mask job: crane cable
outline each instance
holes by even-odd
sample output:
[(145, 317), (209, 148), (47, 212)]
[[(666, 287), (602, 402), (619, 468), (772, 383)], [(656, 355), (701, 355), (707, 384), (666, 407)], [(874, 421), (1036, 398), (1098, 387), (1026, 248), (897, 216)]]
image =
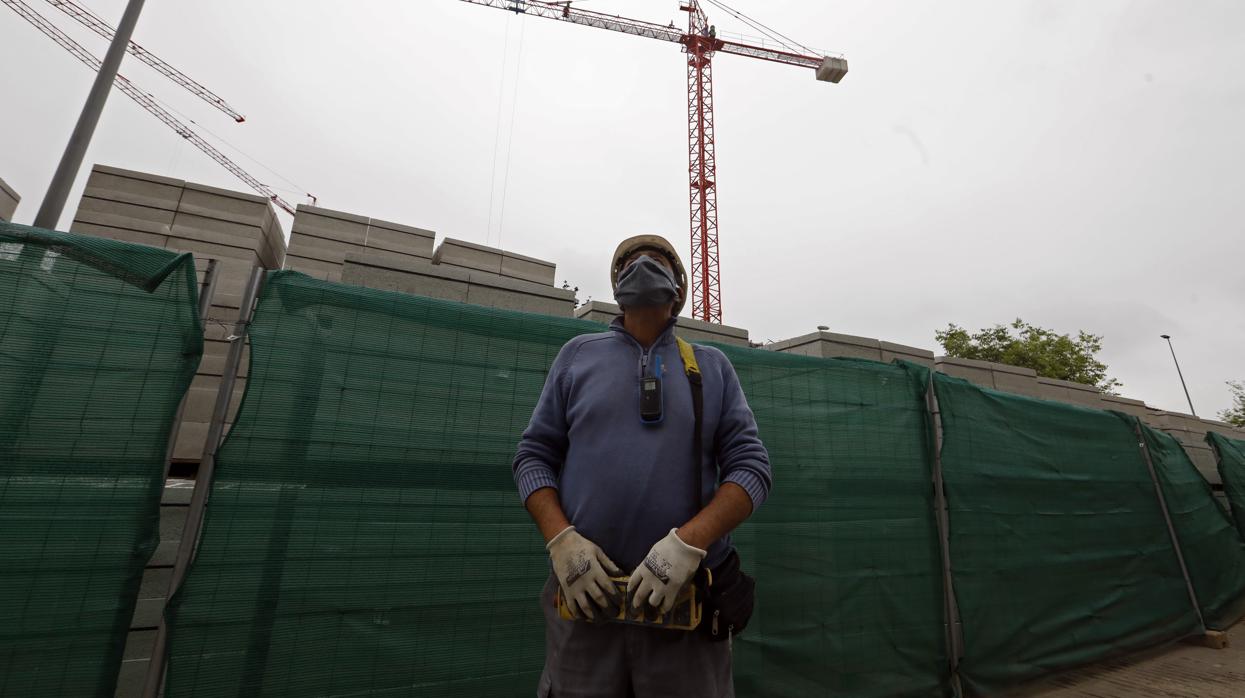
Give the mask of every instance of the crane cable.
[(818, 52), (770, 28), (756, 20), (718, 0), (705, 0), (716, 7), (732, 15), (746, 24), (781, 44), (794, 53), (797, 47), (811, 55), (819, 55)]
[(490, 184), (489, 209), (486, 230), (486, 239), (485, 244), (487, 245), (491, 237), (498, 156), (502, 123), (501, 119), (504, 100), (506, 66), (509, 50), (511, 29), (511, 24), (507, 23), (502, 59), (498, 73), (499, 77), (499, 91), (497, 109), (493, 159), (490, 171)]
[(508, 137), (508, 147), (501, 199), (501, 206), (498, 219), (498, 240), (497, 247), (502, 250), (502, 236), (504, 228), (504, 217), (507, 200), (509, 175), (512, 159), (515, 123), (519, 96), (521, 65), (523, 54), (526, 23), (521, 17), (517, 58), (516, 58), (515, 81)]

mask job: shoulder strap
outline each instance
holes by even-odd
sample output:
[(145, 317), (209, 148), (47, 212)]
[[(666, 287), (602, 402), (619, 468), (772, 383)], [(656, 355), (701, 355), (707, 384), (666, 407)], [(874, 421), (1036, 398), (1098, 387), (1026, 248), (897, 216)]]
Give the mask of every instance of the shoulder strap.
[(691, 388), (694, 414), (693, 444), (694, 486), (694, 493), (693, 500), (697, 505), (698, 510), (704, 506), (702, 490), (702, 470), (703, 452), (702, 433), (703, 411), (703, 386), (701, 373), (694, 354), (694, 349), (692, 345), (676, 335), (676, 341), (688, 380)]

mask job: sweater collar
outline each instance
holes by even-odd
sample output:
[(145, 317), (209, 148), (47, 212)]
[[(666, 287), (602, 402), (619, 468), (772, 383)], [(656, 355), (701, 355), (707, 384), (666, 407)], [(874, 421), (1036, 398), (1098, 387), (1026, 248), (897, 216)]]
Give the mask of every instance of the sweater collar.
[[(677, 324), (677, 317), (672, 317), (669, 321), (666, 327), (653, 343), (652, 347), (657, 347), (671, 342), (674, 336), (674, 329)], [(625, 337), (639, 345), (639, 343), (631, 333), (627, 331), (623, 323), (623, 316), (619, 315), (614, 318), (609, 326), (611, 330)]]

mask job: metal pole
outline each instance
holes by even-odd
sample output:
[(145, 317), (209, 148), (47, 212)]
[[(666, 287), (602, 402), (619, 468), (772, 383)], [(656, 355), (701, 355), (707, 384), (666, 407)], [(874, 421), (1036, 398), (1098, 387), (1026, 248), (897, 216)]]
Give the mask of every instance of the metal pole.
[(1135, 434), (1138, 440), (1138, 445), (1147, 467), (1169, 535), (1186, 587), (1194, 611), (1195, 611), (1201, 632), (1205, 634), (1207, 628), (1200, 608), (1200, 604), (1190, 577), (1179, 540), (1174, 527), (1151, 456), (1150, 450), (1143, 434), (1140, 420), (1132, 416)]
[(95, 130), (142, 9), (145, 0), (129, 0), (127, 6), (93, 84), (34, 222), (35, 227), (54, 229), (57, 225), (69, 194)]
[(1160, 336), (1165, 339), (1169, 345), (1169, 350), (1170, 350), (1180, 378), (1192, 415), (1196, 417), (1197, 416), (1192, 404), (1190, 396), (1177, 359), (1172, 346), (1170, 335), (1165, 334)]
[(952, 682), (956, 695), (960, 695), (958, 665), (962, 655), (963, 638), (958, 603), (955, 596), (950, 553), (948, 506), (945, 491), (941, 455), (943, 436), (941, 414), (934, 386), (934, 377), (932, 371), (927, 385), (926, 402), (933, 438), (933, 468), (932, 477), (934, 488), (935, 517), (939, 536), (944, 592), (944, 611), (946, 615), (948, 650)]
[[(176, 556), (166, 605), (178, 590), (185, 576), (197, 545), (202, 520), (214, 474), (215, 458), (223, 433), (228, 410), (259, 288), (264, 278), (265, 269), (256, 264), (242, 296), (238, 320), (229, 339), (231, 343), (226, 359), (202, 457), (190, 503), (182, 538)], [(155, 698), (160, 693), (164, 678), (167, 646), (167, 626), (162, 613), (152, 652), (142, 698)]]

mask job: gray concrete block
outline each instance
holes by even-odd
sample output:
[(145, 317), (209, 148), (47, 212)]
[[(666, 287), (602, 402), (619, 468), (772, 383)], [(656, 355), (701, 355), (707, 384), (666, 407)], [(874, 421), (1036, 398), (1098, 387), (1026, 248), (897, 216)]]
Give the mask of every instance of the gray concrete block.
[(176, 215), (175, 212), (107, 199), (84, 196), (80, 201), (73, 220), (118, 228), (124, 228), (156, 235), (168, 235)]
[(2, 179), (0, 179), (0, 221), (11, 221), (14, 213), (21, 199), (20, 195)]
[(183, 184), (182, 180), (154, 181), (150, 178), (135, 176), (141, 173), (119, 174), (107, 171), (101, 166), (97, 165), (91, 172), (82, 196), (106, 199), (174, 212), (181, 197)]
[(1037, 375), (1035, 371), (1031, 369), (995, 363), (990, 364), (995, 389), (1024, 396), (1040, 398), (1041, 392), (1036, 379)]
[[(292, 235), (298, 234), (363, 246), (367, 237), (369, 218), (305, 205), (298, 205), (292, 228)], [(291, 238), (291, 249), (293, 246), (293, 238)]]
[(428, 259), (432, 258), (434, 251), (435, 233), (428, 230), (375, 219), (370, 219), (364, 245), (370, 250), (380, 250)]
[(935, 369), (944, 374), (966, 380), (980, 387), (994, 389), (994, 373), (990, 362), (944, 356), (935, 358)]
[[(186, 399), (182, 417), (184, 421), (193, 422), (210, 422), (219, 390), (221, 377), (201, 374), (194, 377), (186, 395)], [(233, 421), (241, 401), (244, 388), (244, 384), (235, 384), (227, 416), (227, 421)]]
[[(204, 342), (204, 353), (197, 374), (208, 376), (219, 376), (223, 375), (224, 364), (229, 350), (230, 342), (214, 340)], [(237, 376), (246, 377), (249, 373), (249, 366), (250, 350), (249, 346), (244, 346)]]
[(173, 569), (166, 567), (149, 567), (144, 570), (140, 586), (138, 598), (142, 599), (155, 598), (162, 598), (167, 596), (171, 583)]
[(932, 351), (880, 340), (881, 360), (888, 363), (898, 359), (924, 365), (931, 368), (935, 367), (935, 356)]
[(1038, 377), (1037, 381), (1043, 386), (1040, 390), (1062, 393), (1062, 401), (1072, 404), (1100, 409), (1105, 409), (1101, 391), (1093, 386), (1062, 380)]
[(297, 271), (318, 279), (336, 282), (343, 282), (343, 265), (336, 264), (308, 258), (291, 253), (286, 255), (284, 262), (284, 268), (288, 270)]
[(183, 420), (179, 426), (177, 431), (173, 453), (173, 459), (180, 461), (191, 461), (196, 462), (201, 459), (206, 441), (209, 424), (205, 422), (192, 422)]
[(418, 271), (410, 269), (398, 269), (370, 264), (348, 259), (342, 270), (342, 282), (350, 284), (383, 290), (389, 290), (461, 302), (467, 302), (469, 286), (464, 272), (461, 279), (449, 278), (428, 264), (429, 269), (425, 271)]
[(148, 233), (122, 227), (115, 227), (85, 222), (81, 219), (75, 219), (70, 226), (70, 232), (83, 235), (88, 235), (163, 248), (166, 246), (168, 239), (167, 235)]
[[(877, 361), (882, 361), (881, 341), (875, 339), (822, 331), (772, 343), (766, 346), (768, 350), (796, 353), (827, 358), (862, 358)], [(791, 352), (791, 349), (803, 348), (800, 352)], [(808, 349), (805, 345), (812, 345), (814, 349)]]
[(127, 636), (126, 646), (123, 655), (123, 660), (128, 660), (143, 659), (151, 657), (154, 645), (156, 630), (140, 630), (130, 632)]
[(539, 295), (517, 292), (488, 285), (468, 284), (466, 303), (488, 307), (566, 317), (572, 317), (574, 308), (574, 301), (560, 301)]
[(167, 600), (164, 596), (160, 598), (142, 599), (137, 601), (130, 625), (130, 630), (138, 630), (149, 629), (158, 627)]
[(225, 255), (245, 259), (259, 259), (261, 246), (260, 241), (261, 232), (259, 228), (233, 222), (214, 219), (178, 212), (169, 233), (172, 238), (178, 238), (201, 243), (235, 248), (239, 252)]
[(146, 674), (148, 670), (149, 659), (137, 659), (122, 662), (118, 677), (117, 687), (113, 698), (141, 698), (145, 686)]
[(556, 267), (554, 263), (509, 252), (503, 252), (501, 264), (501, 275), (551, 286), (555, 285)]
[[(174, 504), (162, 504), (160, 508), (160, 517), (159, 532), (161, 541), (177, 542), (181, 540), (189, 509), (188, 505)], [(157, 566), (159, 563), (151, 562), (148, 566)]]
[(454, 239), (446, 238), (435, 251), (432, 260), (434, 264), (450, 266), (481, 271), (501, 276), (502, 268), (502, 250)]
[(1148, 413), (1144, 401), (1130, 399), (1118, 396), (1110, 395), (1103, 395), (1102, 399), (1104, 408), (1106, 409), (1125, 413), (1144, 419)]
[(171, 504), (189, 504), (194, 489), (195, 481), (191, 480), (176, 478), (171, 478), (166, 481), (161, 501), (162, 505)]
[(304, 258), (340, 265), (344, 263), (347, 254), (362, 254), (366, 248), (360, 243), (346, 242), (308, 235), (297, 230), (291, 234), (288, 254)]
[(92, 173), (99, 173), (112, 175), (159, 184), (164, 184), (179, 187), (186, 185), (184, 181), (179, 179), (145, 172), (132, 170), (101, 164), (95, 164), (92, 169)]
[(259, 195), (223, 189), (195, 183), (186, 182), (178, 208), (178, 212), (242, 224), (261, 231), (270, 210), (270, 203), (266, 198)]

